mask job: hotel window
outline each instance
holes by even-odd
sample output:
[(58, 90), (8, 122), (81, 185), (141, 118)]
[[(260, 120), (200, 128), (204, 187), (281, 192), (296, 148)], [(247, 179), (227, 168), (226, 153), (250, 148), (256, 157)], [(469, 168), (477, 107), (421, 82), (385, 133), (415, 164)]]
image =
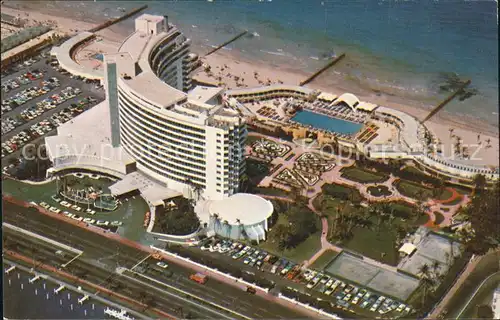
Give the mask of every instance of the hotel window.
[(217, 183), (216, 186), (220, 187), (221, 185), (221, 183)]

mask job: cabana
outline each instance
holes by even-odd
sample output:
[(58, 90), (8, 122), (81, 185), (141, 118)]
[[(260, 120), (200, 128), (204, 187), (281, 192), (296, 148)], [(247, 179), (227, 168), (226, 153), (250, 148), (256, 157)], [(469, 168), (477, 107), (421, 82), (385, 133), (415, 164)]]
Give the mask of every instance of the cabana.
[(338, 97), (338, 99), (333, 102), (332, 105), (339, 105), (337, 104), (343, 103), (345, 104), (353, 110), (356, 110), (356, 108), (360, 102), (360, 101), (354, 94), (348, 93), (344, 93)]

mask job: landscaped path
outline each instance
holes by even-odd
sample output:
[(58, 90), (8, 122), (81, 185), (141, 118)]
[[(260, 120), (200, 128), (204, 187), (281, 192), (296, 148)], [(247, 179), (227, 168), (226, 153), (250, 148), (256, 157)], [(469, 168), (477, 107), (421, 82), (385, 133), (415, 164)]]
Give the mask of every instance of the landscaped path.
[[(351, 159), (342, 159), (333, 155), (332, 160), (335, 164), (334, 168), (321, 174), (320, 179), (314, 186), (305, 186), (308, 190), (304, 195), (309, 198), (308, 207), (317, 214), (322, 215), (313, 207), (313, 201), (322, 191), (323, 184), (338, 184), (356, 188), (365, 199), (369, 202), (392, 202), (401, 201), (415, 205), (419, 202), (413, 198), (405, 196), (398, 191), (394, 184), (399, 178), (390, 173), (388, 180), (378, 183), (362, 183), (350, 180), (342, 177), (342, 169), (354, 165), (355, 161)], [(468, 196), (461, 196), (454, 188), (449, 188), (453, 195), (449, 199), (441, 200), (429, 199), (423, 203), (426, 207), (426, 214), (430, 217), (426, 226), (433, 228), (451, 225), (453, 217), (461, 206), (469, 202)], [(292, 148), (285, 156), (285, 157), (291, 153), (295, 155), (290, 159), (285, 161), (283, 157), (274, 158), (271, 162), (275, 166), (281, 164), (282, 168), (272, 173), (271, 175), (264, 178), (259, 185), (264, 187), (268, 187), (276, 176), (286, 168), (293, 169), (294, 163), (303, 153), (310, 152), (317, 152), (318, 150), (312, 149), (273, 137), (263, 135), (256, 133), (250, 133), (249, 135), (261, 137), (279, 144), (284, 144)], [(342, 248), (329, 243), (327, 239), (328, 231), (328, 222), (326, 218), (322, 218), (321, 249), (305, 263), (308, 265), (315, 261), (324, 251), (329, 249), (341, 252)], [(368, 187), (386, 186), (392, 195), (378, 197), (371, 195), (368, 191)], [(439, 212), (443, 215), (444, 219), (439, 225), (435, 225), (436, 217), (434, 212)], [(287, 201), (294, 201), (288, 198), (260, 195), (265, 198), (282, 200)], [(462, 201), (452, 206), (447, 206), (446, 203), (453, 201), (458, 197), (462, 197)], [(247, 153), (251, 154), (251, 148), (249, 148)], [(272, 182), (276, 185), (280, 184)], [(445, 207), (447, 211), (443, 210)]]

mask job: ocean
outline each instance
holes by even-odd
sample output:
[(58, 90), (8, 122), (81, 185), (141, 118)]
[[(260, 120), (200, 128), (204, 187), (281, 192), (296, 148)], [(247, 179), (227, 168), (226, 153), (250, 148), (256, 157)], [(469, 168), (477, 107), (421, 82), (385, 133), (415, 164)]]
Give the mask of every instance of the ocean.
[[(394, 95), (418, 101), (423, 105), (435, 105), (449, 94), (439, 89), (443, 81), (443, 75), (457, 73), (460, 79), (470, 79), (477, 94), (464, 101), (453, 101), (444, 109), (452, 113), (470, 115), (485, 120), (494, 125), (498, 125), (498, 86), (497, 3), (493, 1), (415, 1), (353, 0), (344, 1), (310, 0), (180, 1), (101, 1), (94, 2), (40, 2), (45, 6), (55, 9), (65, 9), (79, 15), (85, 12), (97, 21), (122, 15), (124, 11), (145, 4), (150, 5), (146, 12), (168, 16), (170, 21), (179, 27), (193, 42), (193, 48), (202, 48), (204, 53), (210, 47), (221, 43), (245, 29), (249, 31), (249, 35), (224, 48), (247, 59), (262, 61), (278, 66), (310, 72), (322, 66), (328, 58), (346, 52), (347, 58), (327, 73), (326, 79), (331, 79), (330, 84), (345, 83), (347, 88), (356, 87), (381, 94)], [(133, 18), (119, 24), (120, 28), (133, 30)]]
[(3, 273), (3, 301), (4, 317), (11, 319), (109, 319), (110, 317), (103, 313), (106, 306), (97, 301), (89, 300), (80, 305), (77, 300), (83, 296), (72, 291), (64, 290), (56, 295), (53, 290), (59, 286), (47, 280), (41, 279), (33, 283), (29, 283), (29, 279), (34, 276), (22, 271), (15, 270), (8, 274)]

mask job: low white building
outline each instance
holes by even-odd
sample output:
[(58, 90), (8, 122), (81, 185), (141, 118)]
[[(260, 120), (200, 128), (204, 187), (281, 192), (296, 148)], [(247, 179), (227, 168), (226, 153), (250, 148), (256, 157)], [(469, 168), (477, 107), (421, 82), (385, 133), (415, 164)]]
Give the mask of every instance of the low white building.
[(273, 213), (274, 208), (271, 202), (257, 195), (243, 193), (239, 193), (222, 200), (214, 201), (210, 203), (208, 209), (210, 217), (208, 225), (209, 230), (221, 236), (236, 240), (245, 239), (260, 241), (266, 239), (266, 233), (268, 230), (268, 221)]

